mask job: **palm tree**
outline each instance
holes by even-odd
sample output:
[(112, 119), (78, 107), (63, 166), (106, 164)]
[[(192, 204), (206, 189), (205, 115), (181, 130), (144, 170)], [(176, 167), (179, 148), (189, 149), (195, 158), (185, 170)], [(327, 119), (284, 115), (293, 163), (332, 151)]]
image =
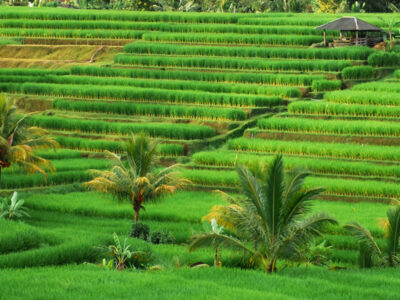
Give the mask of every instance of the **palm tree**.
[(37, 127), (29, 127), (26, 121), (30, 115), (22, 116), (19, 115), (13, 101), (2, 95), (0, 97), (0, 182), (1, 180), (2, 169), (10, 167), (14, 164), (20, 167), (25, 171), (30, 173), (39, 172), (46, 176), (45, 168), (53, 171), (54, 169), (51, 162), (34, 154), (34, 151), (42, 149), (57, 148), (58, 144), (53, 138), (49, 137), (47, 131)]
[[(389, 33), (390, 49), (393, 49), (393, 40), (392, 36), (393, 28), (398, 26), (400, 23), (398, 20), (398, 16), (396, 15), (394, 16), (393, 16), (388, 20), (385, 19), (380, 16), (377, 17), (384, 23), (387, 28), (388, 26)], [(392, 10), (392, 12), (398, 14), (400, 11), (398, 7), (397, 7), (392, 3), (390, 3), (389, 6), (390, 10)]]
[(377, 243), (369, 230), (358, 223), (355, 222), (344, 225), (357, 239), (359, 243), (359, 263), (360, 267), (365, 268), (372, 267), (377, 264), (386, 265), (393, 267), (400, 263), (399, 253), (400, 249), (399, 243), (400, 237), (400, 205), (399, 203), (395, 206), (390, 208), (387, 212), (387, 221), (385, 225), (386, 237), (386, 246), (383, 250)]
[(127, 161), (126, 165), (118, 155), (107, 151), (107, 155), (114, 163), (111, 169), (106, 171), (94, 170), (89, 171), (96, 177), (85, 184), (88, 188), (102, 192), (111, 194), (121, 200), (129, 200), (133, 208), (135, 222), (139, 221), (139, 211), (144, 208), (143, 204), (146, 200), (153, 199), (165, 193), (172, 193), (188, 184), (188, 180), (180, 178), (175, 170), (178, 165), (173, 165), (160, 171), (154, 170), (156, 159), (156, 150), (157, 142), (150, 143), (149, 139), (142, 133), (136, 137), (131, 136), (126, 144), (125, 151)]
[(194, 236), (190, 243), (189, 250), (194, 250), (200, 247), (212, 245), (227, 246), (247, 252), (252, 256), (253, 261), (261, 262), (268, 274), (275, 271), (278, 258), (294, 260), (299, 260), (304, 252), (304, 247), (308, 246), (314, 237), (321, 234), (321, 227), (328, 223), (337, 224), (336, 220), (322, 213), (312, 214), (306, 218), (305, 214), (309, 212), (311, 200), (322, 192), (322, 188), (308, 189), (303, 189), (303, 183), (308, 174), (303, 172), (296, 171), (285, 177), (282, 156), (276, 156), (266, 174), (256, 176), (250, 170), (240, 165), (236, 168), (239, 175), (242, 198), (234, 198), (226, 196), (231, 205), (227, 206), (215, 206), (205, 218), (210, 219), (215, 218), (219, 224), (231, 230), (233, 234), (213, 233)]

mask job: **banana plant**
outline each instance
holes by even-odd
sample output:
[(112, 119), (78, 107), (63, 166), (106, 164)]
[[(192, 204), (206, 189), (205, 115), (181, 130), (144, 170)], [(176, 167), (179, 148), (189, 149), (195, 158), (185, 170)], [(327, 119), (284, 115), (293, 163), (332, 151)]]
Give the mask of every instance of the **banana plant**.
[(18, 198), (18, 193), (14, 192), (10, 200), (8, 198), (4, 198), (2, 202), (0, 204), (0, 218), (5, 218), (11, 220), (20, 219), (24, 217), (30, 217), (30, 216), (27, 212), (25, 207), (24, 206), (24, 200), (20, 199), (19, 201)]

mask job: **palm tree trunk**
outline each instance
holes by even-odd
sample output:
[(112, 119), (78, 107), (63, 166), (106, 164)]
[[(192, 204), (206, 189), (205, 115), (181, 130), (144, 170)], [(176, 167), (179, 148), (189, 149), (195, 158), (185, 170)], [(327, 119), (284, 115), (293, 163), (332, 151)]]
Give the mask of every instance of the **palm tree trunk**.
[(214, 261), (214, 267), (217, 268), (218, 264), (218, 248), (215, 248)]
[(2, 167), (0, 167), (0, 186), (1, 188), (1, 183), (2, 171)]
[(394, 48), (393, 47), (392, 36), (392, 30), (393, 29), (389, 28), (389, 33), (390, 45), (390, 49)]
[(134, 211), (134, 216), (135, 222), (138, 222), (139, 220), (139, 211), (134, 210), (136, 211)]

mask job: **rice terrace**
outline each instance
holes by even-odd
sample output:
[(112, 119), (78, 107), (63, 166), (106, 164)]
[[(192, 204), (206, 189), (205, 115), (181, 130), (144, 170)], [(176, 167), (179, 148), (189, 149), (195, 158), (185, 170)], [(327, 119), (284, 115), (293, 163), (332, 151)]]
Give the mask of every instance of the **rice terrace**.
[(305, 0), (111, 0), (0, 0), (0, 299), (384, 299), (400, 299), (400, 5), (399, 1)]

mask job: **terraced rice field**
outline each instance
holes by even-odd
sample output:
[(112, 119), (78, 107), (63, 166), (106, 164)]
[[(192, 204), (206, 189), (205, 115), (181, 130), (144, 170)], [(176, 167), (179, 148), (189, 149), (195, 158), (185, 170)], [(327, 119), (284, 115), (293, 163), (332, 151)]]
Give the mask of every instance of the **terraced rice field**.
[[(89, 247), (107, 243), (114, 231), (127, 236), (131, 227), (132, 209), (128, 204), (116, 204), (110, 197), (84, 191), (82, 184), (90, 179), (89, 169), (107, 169), (111, 163), (105, 159), (104, 150), (122, 153), (122, 142), (132, 133), (147, 132), (151, 138), (161, 141), (157, 149), (163, 165), (181, 162), (183, 175), (193, 182), (197, 191), (179, 193), (158, 204), (149, 204), (142, 218), (154, 229), (168, 230), (175, 238), (173, 245), (149, 245), (130, 239), (139, 248), (150, 247), (160, 264), (183, 266), (201, 261), (212, 265), (212, 250), (188, 253), (185, 245), (192, 231), (201, 231), (201, 219), (213, 205), (226, 203), (210, 191), (219, 188), (235, 194), (239, 181), (234, 167), (238, 163), (250, 166), (270, 163), (275, 154), (283, 154), (286, 170), (305, 169), (312, 175), (305, 181), (308, 187), (325, 187), (325, 192), (315, 203), (314, 211), (325, 211), (337, 217), (341, 225), (350, 221), (358, 221), (369, 228), (381, 244), (384, 236), (377, 218), (384, 217), (390, 200), (400, 197), (400, 96), (399, 56), (386, 55), (367, 47), (327, 48), (309, 47), (323, 40), (322, 34), (314, 27), (335, 19), (337, 15), (234, 14), (114, 12), (55, 9), (2, 8), (0, 13), (0, 59), (0, 91), (15, 99), (21, 113), (38, 112), (29, 118), (29, 124), (47, 129), (62, 147), (57, 152), (46, 151), (39, 154), (53, 162), (56, 171), (45, 177), (38, 173), (27, 176), (18, 167), (4, 171), (1, 182), (2, 192), (22, 191), (32, 217), (26, 224), (16, 224), (14, 230), (20, 232), (21, 240), (0, 233), (0, 251), (0, 269), (59, 265), (96, 261)], [(309, 277), (310, 286), (320, 286), (329, 281), (326, 291), (329, 299), (367, 295), (370, 291), (349, 283), (366, 279), (373, 287), (379, 277), (390, 287), (398, 284), (392, 273), (352, 271), (338, 276), (313, 270), (289, 269), (282, 275), (272, 277), (264, 283), (296, 285), (296, 275)], [(327, 256), (332, 264), (354, 268), (357, 263), (357, 243), (340, 225), (326, 230), (325, 242), (330, 246)], [(173, 274), (143, 274), (161, 281), (195, 279), (198, 285), (188, 288), (189, 293), (204, 292), (204, 284), (216, 275), (204, 270), (192, 273), (186, 269)], [(64, 281), (78, 273), (96, 279), (96, 273), (79, 265), (59, 268), (49, 267), (43, 270), (54, 275), (53, 281)], [(261, 275), (255, 271), (224, 269), (216, 280), (224, 281), (228, 278), (257, 278)], [(223, 250), (223, 266), (244, 267), (237, 254)], [(389, 290), (380, 292), (373, 290), (374, 297), (389, 299), (398, 297)], [(303, 298), (319, 298), (309, 288), (296, 291)], [(333, 293), (338, 277), (346, 287), (342, 295)], [(378, 26), (386, 26), (375, 16), (363, 15), (363, 19)], [(254, 295), (270, 298), (277, 295), (254, 289)], [(25, 281), (30, 271), (17, 270), (15, 276)], [(235, 296), (249, 291), (241, 286)], [(51, 290), (49, 295), (57, 298), (58, 291)], [(97, 292), (89, 291), (88, 298), (95, 297)], [(0, 282), (7, 286), (7, 275)], [(328, 31), (328, 41), (335, 34)], [(221, 291), (213, 290), (216, 299)], [(134, 282), (137, 274), (129, 274)], [(233, 291), (226, 289), (224, 297)], [(10, 225), (0, 223), (0, 228)]]

